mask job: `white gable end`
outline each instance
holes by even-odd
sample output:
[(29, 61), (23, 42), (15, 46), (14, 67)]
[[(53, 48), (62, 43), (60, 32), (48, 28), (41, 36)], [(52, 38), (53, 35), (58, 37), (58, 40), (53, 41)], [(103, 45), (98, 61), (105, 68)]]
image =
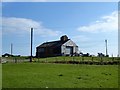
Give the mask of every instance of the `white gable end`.
[(78, 46), (71, 40), (69, 40), (62, 45), (66, 46)]
[(78, 52), (78, 47), (72, 40), (68, 40), (68, 41), (64, 43), (61, 47), (61, 53), (67, 54), (76, 53)]

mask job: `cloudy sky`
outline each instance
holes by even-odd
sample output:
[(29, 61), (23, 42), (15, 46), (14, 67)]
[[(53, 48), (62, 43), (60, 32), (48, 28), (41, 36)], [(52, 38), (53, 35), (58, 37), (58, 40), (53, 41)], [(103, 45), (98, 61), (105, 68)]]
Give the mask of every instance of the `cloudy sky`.
[(3, 13), (2, 22), (2, 36), (3, 34), (2, 41), (3, 39), (2, 46), (2, 53), (10, 53), (10, 44), (13, 43), (13, 54), (28, 55), (30, 55), (30, 28), (33, 27), (34, 29), (34, 47), (33, 45), (34, 52), (33, 50), (34, 56), (36, 51), (36, 47), (44, 42), (49, 41), (59, 40), (59, 38), (63, 35), (68, 35), (68, 37), (74, 41), (79, 47), (80, 51), (84, 53), (88, 53), (92, 54), (97, 55), (97, 53), (105, 53), (105, 39), (109, 40), (108, 41), (108, 51), (109, 55), (112, 55), (117, 56), (118, 52), (118, 3), (116, 2), (81, 2), (77, 3), (63, 2), (59, 3), (55, 2), (44, 2), (46, 3), (40, 2), (36, 2), (38, 3), (32, 2), (21, 2), (17, 3), (13, 2), (5, 2), (3, 3), (2, 4), (2, 15)]
[(120, 0), (1, 0), (4, 2), (118, 2)]

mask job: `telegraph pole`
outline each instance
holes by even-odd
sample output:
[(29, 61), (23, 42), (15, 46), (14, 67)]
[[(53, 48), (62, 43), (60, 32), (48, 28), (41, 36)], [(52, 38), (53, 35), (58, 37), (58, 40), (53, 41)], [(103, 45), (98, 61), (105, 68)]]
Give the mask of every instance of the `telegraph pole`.
[(106, 50), (106, 57), (108, 55), (107, 44), (107, 40), (105, 40)]
[(11, 56), (13, 52), (13, 44), (11, 42)]
[(30, 62), (32, 62), (32, 50), (33, 38), (33, 28), (31, 28), (31, 51)]

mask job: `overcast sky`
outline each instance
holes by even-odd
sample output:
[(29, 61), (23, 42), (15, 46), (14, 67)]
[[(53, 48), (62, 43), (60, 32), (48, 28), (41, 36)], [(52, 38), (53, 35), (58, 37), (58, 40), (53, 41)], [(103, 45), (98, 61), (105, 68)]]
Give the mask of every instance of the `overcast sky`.
[(52, 3), (46, 2), (44, 3), (40, 2), (34, 3), (36, 2), (21, 2), (17, 3), (13, 2), (10, 3), (8, 2), (2, 4), (3, 16), (3, 20), (2, 24), (3, 30), (3, 44), (2, 42), (3, 48), (3, 54), (6, 53), (10, 53), (10, 44), (13, 43), (13, 54), (28, 55), (30, 55), (30, 28), (34, 26), (34, 44), (33, 49), (34, 56), (36, 51), (36, 47), (44, 42), (49, 41), (59, 40), (59, 38), (63, 35), (67, 35), (71, 39), (79, 46), (79, 50), (83, 52), (84, 53), (88, 53), (92, 54), (97, 55), (97, 53), (105, 53), (105, 39), (109, 40), (108, 41), (108, 51), (109, 55), (112, 55), (117, 56), (118, 52), (118, 3), (116, 2), (90, 2), (68, 3), (62, 2), (64, 3), (50, 2)]

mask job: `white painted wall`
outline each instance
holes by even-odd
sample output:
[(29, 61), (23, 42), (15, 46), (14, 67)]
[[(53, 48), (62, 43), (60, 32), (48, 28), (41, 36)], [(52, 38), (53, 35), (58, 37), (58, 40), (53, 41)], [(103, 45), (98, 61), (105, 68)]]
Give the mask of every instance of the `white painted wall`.
[(61, 53), (67, 54), (66, 50), (66, 46), (72, 46), (73, 48), (73, 53), (78, 52), (78, 46), (71, 40), (68, 41), (61, 46)]

